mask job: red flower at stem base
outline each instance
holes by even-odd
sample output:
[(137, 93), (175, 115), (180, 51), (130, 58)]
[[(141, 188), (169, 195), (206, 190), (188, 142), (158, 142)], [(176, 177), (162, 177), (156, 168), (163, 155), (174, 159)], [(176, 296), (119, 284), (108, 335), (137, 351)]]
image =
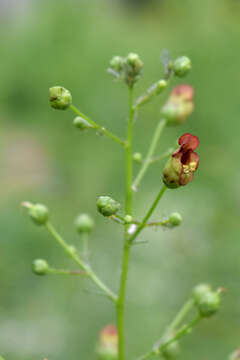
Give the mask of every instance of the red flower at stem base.
[(175, 188), (186, 185), (194, 179), (194, 173), (197, 169), (199, 164), (199, 156), (194, 150), (198, 147), (199, 143), (199, 138), (189, 133), (186, 133), (179, 138), (178, 142), (180, 146), (167, 162), (163, 171), (163, 180), (167, 187), (171, 188)]

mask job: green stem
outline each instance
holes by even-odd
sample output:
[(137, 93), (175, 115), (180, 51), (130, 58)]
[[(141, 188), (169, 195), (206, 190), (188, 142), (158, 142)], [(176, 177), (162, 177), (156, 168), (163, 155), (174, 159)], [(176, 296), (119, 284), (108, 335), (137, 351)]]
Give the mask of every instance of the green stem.
[(163, 130), (165, 127), (167, 123), (168, 122), (164, 119), (158, 123), (158, 124), (153, 136), (147, 155), (137, 176), (134, 182), (133, 183), (133, 189), (136, 191), (140, 183), (148, 168), (152, 161), (152, 157), (156, 149), (158, 142)]
[(82, 249), (83, 253), (83, 257), (87, 263), (89, 259), (89, 250), (88, 246), (89, 234), (85, 232), (85, 233), (82, 234), (82, 239), (83, 251)]
[(177, 331), (175, 335), (160, 345), (159, 345), (156, 347), (155, 345), (152, 350), (148, 352), (139, 358), (138, 360), (146, 360), (152, 356), (161, 355), (164, 350), (170, 345), (184, 336), (191, 332), (192, 330), (200, 321), (202, 319), (200, 315), (198, 315), (195, 319), (188, 324), (183, 326), (180, 330)]
[(173, 148), (170, 148), (164, 153), (158, 156), (152, 158), (150, 162), (151, 162), (151, 164), (155, 163), (167, 158), (174, 153), (175, 149), (176, 148), (171, 147)]
[(185, 335), (189, 334), (195, 326), (199, 323), (202, 318), (199, 314), (195, 319), (188, 324), (183, 326), (180, 330), (177, 331), (175, 335), (164, 343), (160, 345), (158, 349), (156, 350), (155, 350), (157, 354), (161, 354), (163, 350), (167, 348), (170, 345), (181, 338)]
[(70, 109), (74, 112), (79, 116), (86, 120), (93, 128), (101, 132), (108, 137), (117, 143), (125, 147), (126, 145), (125, 141), (120, 138), (109, 131), (89, 118), (78, 110), (73, 104), (72, 106), (71, 104)]
[[(122, 271), (120, 283), (119, 295), (117, 305), (117, 313), (118, 339), (118, 360), (124, 360), (125, 356), (124, 316), (125, 304), (125, 300), (126, 286), (128, 273), (130, 253), (130, 249), (131, 247), (128, 241), (128, 229), (129, 225), (126, 224), (124, 231), (124, 243), (123, 256)], [(127, 135), (126, 156), (126, 189), (125, 212), (128, 216), (132, 214), (132, 147), (133, 125), (134, 115), (133, 100), (134, 90), (133, 86), (129, 86), (129, 112), (128, 131)]]
[(192, 309), (194, 305), (194, 302), (192, 298), (186, 302), (177, 314), (175, 318), (173, 320), (168, 327), (166, 331), (166, 335), (167, 335), (177, 328), (181, 323), (186, 316)]
[(149, 219), (156, 208), (160, 200), (165, 192), (167, 188), (166, 185), (163, 185), (161, 189), (153, 203), (143, 220), (141, 224), (139, 225), (137, 229), (128, 240), (128, 241), (131, 245), (133, 242), (142, 230), (146, 225)]
[(87, 264), (81, 259), (73, 248), (67, 244), (64, 240), (58, 233), (50, 222), (46, 222), (46, 227), (49, 232), (53, 237), (59, 244), (63, 249), (68, 256), (72, 258), (75, 263), (83, 270), (85, 271), (87, 276), (107, 295), (107, 297), (115, 303), (117, 302), (117, 296), (100, 280), (91, 268), (89, 264)]
[(49, 268), (48, 271), (50, 274), (63, 275), (74, 275), (87, 276), (88, 274), (86, 272), (82, 271), (67, 270), (61, 269)]

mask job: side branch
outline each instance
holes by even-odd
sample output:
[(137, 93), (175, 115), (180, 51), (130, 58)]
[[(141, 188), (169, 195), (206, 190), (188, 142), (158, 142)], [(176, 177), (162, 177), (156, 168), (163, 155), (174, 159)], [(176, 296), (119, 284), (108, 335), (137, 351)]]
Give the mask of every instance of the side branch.
[(177, 331), (175, 335), (166, 341), (162, 343), (158, 347), (154, 346), (152, 350), (149, 352), (138, 358), (138, 360), (146, 360), (153, 356), (157, 356), (161, 355), (164, 350), (170, 345), (184, 336), (190, 333), (195, 326), (199, 323), (202, 318), (199, 314), (195, 319), (186, 325), (184, 325), (181, 329)]
[(78, 255), (74, 247), (68, 245), (64, 240), (58, 233), (50, 222), (46, 222), (46, 227), (49, 232), (52, 236), (59, 244), (63, 249), (68, 256), (72, 258), (75, 263), (84, 271), (85, 271), (86, 275), (106, 294), (109, 299), (115, 303), (117, 302), (117, 296), (100, 280), (88, 264), (85, 263)]
[(165, 192), (167, 188), (166, 185), (163, 185), (159, 193), (153, 203), (151, 207), (147, 213), (143, 220), (136, 230), (128, 240), (129, 243), (132, 244), (136, 238), (140, 233), (146, 225), (149, 219), (156, 208), (160, 200)]
[(73, 104), (72, 106), (71, 104), (70, 109), (74, 112), (79, 116), (84, 119), (95, 129), (101, 132), (108, 137), (117, 143), (123, 146), (124, 147), (126, 146), (126, 142), (122, 139), (112, 133), (100, 125), (96, 123), (96, 122), (89, 118), (78, 110)]
[(158, 124), (153, 136), (147, 155), (138, 174), (135, 179), (132, 186), (133, 190), (136, 191), (139, 185), (149, 166), (151, 164), (153, 155), (155, 151), (160, 137), (167, 123), (168, 122), (164, 119), (158, 123)]

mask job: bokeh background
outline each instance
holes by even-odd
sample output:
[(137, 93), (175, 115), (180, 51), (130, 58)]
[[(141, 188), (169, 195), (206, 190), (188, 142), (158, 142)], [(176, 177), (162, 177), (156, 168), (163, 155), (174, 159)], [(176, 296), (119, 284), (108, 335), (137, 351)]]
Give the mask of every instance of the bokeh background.
[[(0, 283), (0, 352), (6, 359), (17, 360), (43, 359), (58, 360), (95, 359), (95, 348), (99, 330), (106, 324), (115, 322), (114, 310), (108, 300), (96, 294), (94, 286), (77, 278), (56, 277), (52, 276), (38, 278), (31, 273), (31, 261), (36, 258), (46, 258), (52, 266), (75, 268), (44, 229), (33, 225), (19, 205), (22, 200), (45, 203), (50, 207), (52, 221), (69, 242), (80, 247), (80, 241), (73, 226), (74, 217), (81, 212), (88, 212), (95, 218), (96, 228), (91, 239), (91, 261), (104, 280), (116, 290), (120, 273), (122, 243), (121, 228), (98, 215), (95, 207), (96, 197), (105, 193), (123, 202), (124, 183), (123, 152), (111, 141), (92, 132), (80, 133), (72, 125), (73, 113), (53, 111), (48, 105), (48, 87), (58, 84), (71, 89), (75, 104), (84, 112), (119, 135), (124, 137), (127, 120), (127, 90), (125, 85), (112, 80), (106, 70), (112, 55), (125, 55), (131, 51), (139, 53), (145, 64), (144, 76), (137, 86), (136, 95), (140, 95), (152, 82), (161, 78), (163, 70), (160, 60), (161, 50), (168, 48), (172, 57), (187, 55), (193, 60), (193, 70), (185, 81), (196, 88), (196, 110), (189, 120), (181, 127), (167, 129), (158, 148), (159, 153), (171, 146), (182, 133), (188, 131), (199, 136), (201, 164), (194, 182), (183, 189), (168, 192), (154, 216), (155, 220), (177, 210), (184, 216), (184, 223), (180, 228), (170, 231), (145, 231), (141, 238), (149, 240), (149, 244), (133, 248), (128, 286), (127, 323), (128, 360), (150, 349), (153, 342), (161, 336), (165, 328), (176, 312), (188, 297), (194, 284), (207, 281), (215, 287), (224, 286), (227, 290), (221, 311), (215, 318), (204, 322), (189, 336), (183, 340), (180, 360), (226, 359), (229, 353), (240, 344), (240, 247), (239, 234), (240, 186), (239, 150), (240, 116), (239, 88), (240, 78), (240, 0), (158, 0), (154, 1), (62, 0), (42, 1), (24, 0), (0, 0), (0, 117), (1, 121), (0, 142), (0, 218), (1, 238)], [(159, 110), (169, 91), (143, 108), (134, 128), (134, 150), (146, 152), (154, 127), (159, 120)], [(161, 184), (162, 163), (151, 167), (135, 197), (135, 216), (141, 216), (152, 201)]]

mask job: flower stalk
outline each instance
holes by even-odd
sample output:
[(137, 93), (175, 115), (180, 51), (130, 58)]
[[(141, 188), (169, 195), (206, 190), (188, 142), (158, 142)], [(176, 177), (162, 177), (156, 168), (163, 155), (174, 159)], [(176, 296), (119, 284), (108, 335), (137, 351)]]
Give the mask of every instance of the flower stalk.
[(117, 302), (117, 296), (104, 284), (94, 272), (91, 268), (89, 264), (85, 263), (78, 255), (76, 249), (71, 246), (68, 245), (62, 237), (58, 233), (50, 222), (47, 222), (45, 226), (48, 231), (63, 249), (68, 256), (72, 258), (72, 259), (82, 270), (86, 272), (86, 276), (87, 276), (99, 287), (101, 291), (103, 291), (109, 299), (115, 303)]

